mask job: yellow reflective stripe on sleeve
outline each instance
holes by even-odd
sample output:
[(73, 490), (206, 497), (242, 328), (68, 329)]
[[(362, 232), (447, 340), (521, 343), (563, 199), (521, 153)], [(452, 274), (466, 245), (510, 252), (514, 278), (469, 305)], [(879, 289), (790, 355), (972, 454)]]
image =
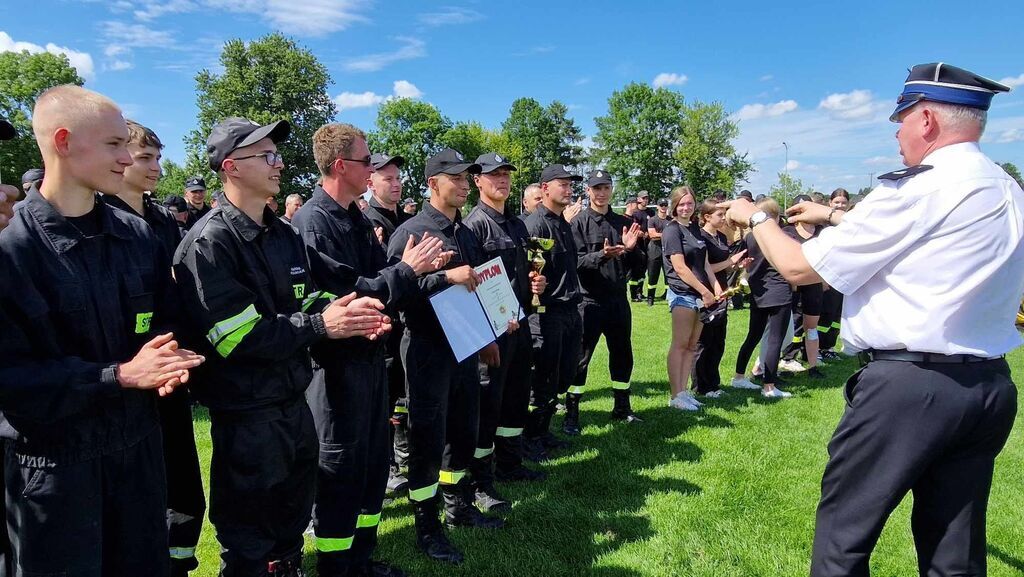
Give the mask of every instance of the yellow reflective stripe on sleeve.
[(311, 305), (319, 298), (322, 293), (321, 291), (315, 291), (305, 298), (302, 303), (301, 308), (303, 312), (306, 312)]
[(181, 560), (194, 558), (195, 554), (195, 547), (170, 547), (169, 550), (170, 556), (172, 559), (176, 559)]
[(498, 427), (496, 431), (496, 436), (506, 438), (515, 437), (520, 435), (524, 432), (524, 428)]
[(360, 514), (357, 519), (356, 529), (376, 527), (379, 523), (381, 518), (381, 513), (370, 515)]
[(793, 343), (799, 343), (803, 342), (804, 338), (801, 336), (794, 336), (792, 340)]
[(439, 479), (440, 484), (453, 485), (457, 485), (466, 475), (466, 470), (452, 471), (440, 470)]
[(233, 317), (216, 325), (210, 332), (207, 337), (222, 357), (228, 357), (246, 335), (250, 333), (256, 324), (262, 317), (256, 311), (254, 305), (250, 305), (244, 311)]
[(630, 388), (630, 383), (622, 383), (613, 381), (612, 384), (612, 388), (616, 390), (629, 390)]
[(396, 405), (393, 409), (393, 413), (396, 414), (408, 414), (408, 409), (406, 406), (402, 406)]
[(573, 386), (569, 387), (567, 392), (571, 394), (573, 394), (582, 395), (585, 391), (585, 386)]
[(351, 549), (355, 537), (337, 538), (329, 538), (315, 537), (315, 546), (318, 551), (323, 552), (337, 552)]
[(435, 483), (429, 486), (417, 489), (409, 489), (409, 499), (412, 501), (421, 502), (432, 498), (436, 495), (438, 488), (438, 483)]
[(479, 448), (475, 449), (474, 454), (474, 458), (479, 459), (485, 458), (490, 455), (494, 452), (494, 447), (493, 445), (489, 448)]

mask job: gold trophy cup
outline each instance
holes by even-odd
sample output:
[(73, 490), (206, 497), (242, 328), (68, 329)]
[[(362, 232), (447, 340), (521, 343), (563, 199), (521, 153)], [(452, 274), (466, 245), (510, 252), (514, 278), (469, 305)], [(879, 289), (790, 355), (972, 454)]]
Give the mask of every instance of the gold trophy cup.
[[(528, 259), (532, 270), (540, 275), (547, 262), (542, 253), (552, 250), (555, 243), (554, 239), (535, 237), (530, 237), (527, 242), (528, 250)], [(538, 314), (545, 312), (545, 307), (542, 306), (538, 294), (533, 294), (531, 305)]]

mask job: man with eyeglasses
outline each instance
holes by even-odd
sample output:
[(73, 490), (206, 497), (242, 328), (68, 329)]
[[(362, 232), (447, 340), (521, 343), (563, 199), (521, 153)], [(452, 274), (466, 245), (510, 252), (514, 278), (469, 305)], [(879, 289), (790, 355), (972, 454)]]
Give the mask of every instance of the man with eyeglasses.
[(363, 336), (377, 338), (388, 330), (387, 319), (379, 312), (383, 305), (375, 299), (356, 299), (354, 292), (341, 298), (316, 289), (309, 274), (305, 247), (291, 226), (277, 218), (266, 205), (266, 198), (278, 194), (283, 161), (276, 144), (286, 139), (291, 128), (286, 120), (262, 126), (243, 118), (227, 118), (213, 127), (207, 141), (209, 164), (225, 186), (217, 207), (190, 229), (174, 258), (175, 273), (194, 341), (206, 352), (209, 364), (194, 388), (197, 398), (210, 409), (212, 451), (209, 516), (221, 545), (222, 576), (294, 577), (301, 575), (303, 534), (311, 518), (319, 449), (313, 417), (304, 395), (313, 375), (308, 347), (321, 340)]
[[(325, 577), (368, 576), (401, 577), (403, 572), (385, 563), (372, 560), (389, 472), (389, 394), (385, 367), (386, 339), (321, 342), (312, 347), (312, 355), (317, 364), (307, 398), (312, 410), (320, 442), (320, 464), (314, 511), (314, 528), (318, 575)], [(373, 171), (364, 133), (350, 124), (332, 123), (319, 128), (313, 135), (313, 156), (322, 177), (309, 202), (296, 213), (293, 224), (307, 246), (314, 281), (322, 288), (338, 294), (354, 291), (361, 295), (377, 297), (389, 307), (388, 313), (396, 315), (395, 305), (407, 295), (418, 290), (417, 276), (436, 271), (442, 261), (442, 242), (436, 238), (426, 238), (415, 244), (409, 239), (400, 261), (390, 266), (371, 223), (358, 208), (356, 201)]]

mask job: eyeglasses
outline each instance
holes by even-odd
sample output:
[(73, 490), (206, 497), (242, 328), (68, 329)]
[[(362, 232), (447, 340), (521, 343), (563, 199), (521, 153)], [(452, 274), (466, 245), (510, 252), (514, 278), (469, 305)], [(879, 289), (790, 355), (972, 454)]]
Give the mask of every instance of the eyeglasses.
[(283, 155), (279, 152), (266, 152), (262, 153), (240, 157), (228, 158), (232, 160), (240, 160), (260, 157), (264, 158), (268, 166), (274, 166), (279, 163), (283, 163)]
[(369, 166), (371, 163), (371, 158), (373, 158), (369, 155), (359, 159), (352, 158), (338, 157), (342, 160), (353, 162), (357, 162)]

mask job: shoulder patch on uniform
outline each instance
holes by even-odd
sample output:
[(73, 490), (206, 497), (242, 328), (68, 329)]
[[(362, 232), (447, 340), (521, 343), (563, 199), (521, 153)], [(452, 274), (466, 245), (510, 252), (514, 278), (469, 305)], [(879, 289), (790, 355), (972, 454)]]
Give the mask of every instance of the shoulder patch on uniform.
[(933, 168), (933, 166), (927, 165), (917, 165), (915, 166), (906, 168), (880, 175), (877, 179), (884, 180), (899, 180), (912, 177), (927, 171)]

